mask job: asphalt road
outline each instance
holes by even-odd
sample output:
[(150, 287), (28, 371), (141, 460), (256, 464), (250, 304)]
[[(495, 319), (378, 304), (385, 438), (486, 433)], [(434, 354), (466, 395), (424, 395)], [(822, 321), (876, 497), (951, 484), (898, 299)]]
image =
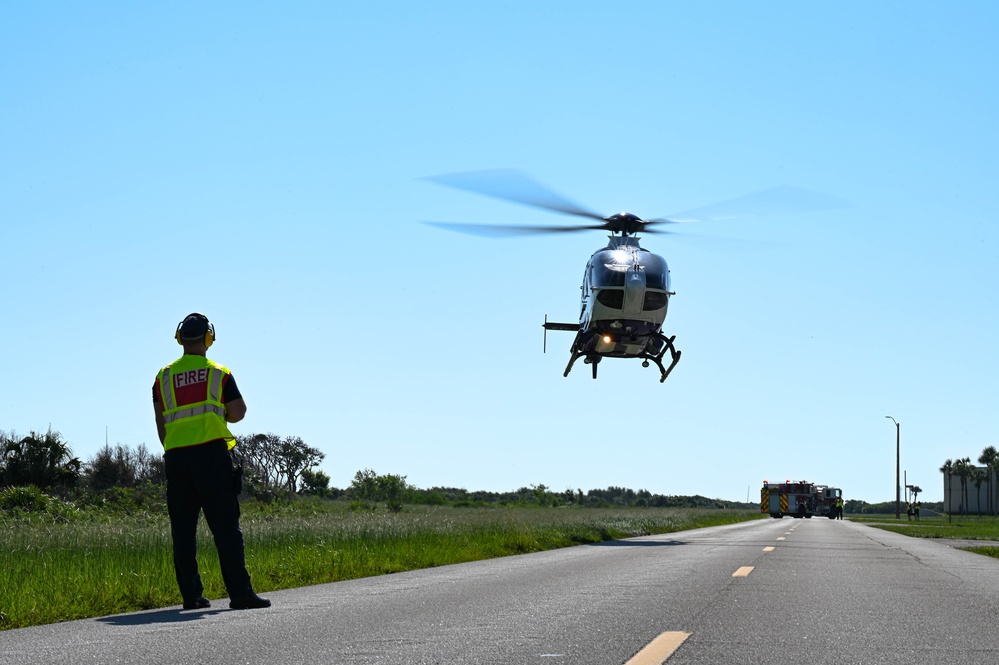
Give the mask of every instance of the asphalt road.
[(272, 608), (234, 612), (221, 600), (208, 610), (182, 611), (178, 607), (0, 632), (0, 663), (240, 663), (543, 664), (646, 665), (665, 661), (669, 664), (811, 664), (938, 663), (980, 665), (999, 662), (999, 560), (967, 553), (930, 540), (913, 539), (846, 521), (785, 518), (683, 532), (270, 593)]

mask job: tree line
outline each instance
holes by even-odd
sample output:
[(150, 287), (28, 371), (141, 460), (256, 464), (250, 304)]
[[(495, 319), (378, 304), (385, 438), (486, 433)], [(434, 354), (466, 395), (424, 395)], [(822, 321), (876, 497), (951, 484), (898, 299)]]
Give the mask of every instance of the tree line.
[[(269, 433), (238, 436), (235, 450), (244, 475), (244, 494), (264, 501), (306, 495), (335, 500), (346, 499), (355, 507), (370, 507), (382, 503), (391, 510), (400, 510), (404, 504), (467, 506), (507, 505), (613, 507), (671, 507), (753, 509), (755, 504), (726, 501), (699, 496), (672, 496), (613, 486), (603, 489), (554, 491), (542, 483), (508, 492), (469, 491), (463, 488), (444, 487), (418, 488), (408, 483), (406, 475), (380, 474), (370, 469), (358, 470), (348, 488), (330, 487), (330, 477), (318, 468), (326, 455), (297, 437)], [(60, 433), (51, 429), (44, 432), (31, 431), (26, 435), (0, 431), (0, 488), (33, 487), (51, 495), (86, 505), (152, 509), (165, 503), (165, 474), (162, 454), (141, 444), (137, 448), (106, 444), (89, 459), (80, 460)]]
[[(163, 456), (159, 451), (153, 453), (142, 443), (135, 449), (119, 444), (112, 446), (106, 444), (88, 460), (83, 461), (74, 455), (70, 446), (60, 433), (49, 428), (45, 433), (33, 431), (26, 435), (0, 431), (0, 488), (33, 487), (59, 498), (93, 504), (163, 503), (166, 480)], [(299, 437), (282, 437), (270, 433), (237, 436), (238, 462), (242, 468), (248, 494), (264, 497), (305, 492), (321, 493), (328, 490), (329, 478), (315, 467), (326, 457), (324, 453), (308, 445)]]
[[(383, 504), (390, 510), (400, 510), (404, 504), (468, 507), (491, 506), (586, 507), (666, 507), (758, 510), (758, 503), (730, 501), (699, 496), (668, 495), (614, 486), (601, 489), (556, 491), (541, 483), (507, 492), (472, 491), (451, 487), (418, 488), (408, 483), (405, 475), (378, 473), (370, 469), (358, 470), (348, 488), (330, 487), (331, 478), (318, 468), (326, 454), (297, 437), (268, 433), (237, 436), (236, 454), (244, 473), (244, 495), (264, 501), (300, 496), (349, 501), (354, 509)], [(165, 506), (165, 476), (162, 453), (150, 451), (143, 443), (136, 447), (106, 444), (86, 461), (79, 460), (59, 432), (50, 429), (43, 433), (34, 431), (24, 436), (0, 430), (0, 488), (35, 487), (48, 494), (87, 505), (152, 509)], [(875, 504), (852, 500), (845, 503), (847, 513), (894, 513), (894, 502)]]

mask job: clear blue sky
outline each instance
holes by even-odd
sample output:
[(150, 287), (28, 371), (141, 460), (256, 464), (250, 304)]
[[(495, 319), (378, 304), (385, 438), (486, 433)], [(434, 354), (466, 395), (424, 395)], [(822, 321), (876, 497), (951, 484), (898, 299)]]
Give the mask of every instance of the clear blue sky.
[[(250, 410), (235, 432), (295, 435), (327, 453), (323, 469), (343, 488), (360, 468), (405, 475), (413, 485), (504, 491), (542, 483), (555, 490), (622, 486), (662, 493), (756, 500), (762, 479), (802, 478), (843, 487), (846, 496), (873, 502), (894, 499), (895, 418), (901, 422), (902, 467), (928, 500), (942, 499), (941, 463), (996, 443), (999, 208), (999, 72), (995, 42), (999, 5), (985, 2), (638, 2), (226, 3), (21, 3), (6, 6), (0, 28), (0, 240), (4, 270), (0, 430), (58, 429), (84, 461), (105, 443), (158, 447), (149, 395), (155, 371), (179, 355), (173, 328), (191, 310), (207, 313), (219, 332), (210, 356), (233, 369)], [(574, 321), (585, 260), (606, 241), (600, 232), (495, 240), (450, 233), (419, 221), (544, 224), (574, 220), (434, 185), (422, 178), (446, 172), (515, 167), (592, 210), (659, 217), (781, 184), (804, 187), (849, 200), (851, 209), (700, 224), (683, 230), (720, 239), (692, 244), (649, 235), (642, 242), (670, 263), (675, 291), (666, 325), (684, 356), (665, 384), (636, 361), (606, 361), (596, 382), (581, 363), (563, 379), (571, 333), (552, 333), (542, 355), (542, 319)]]

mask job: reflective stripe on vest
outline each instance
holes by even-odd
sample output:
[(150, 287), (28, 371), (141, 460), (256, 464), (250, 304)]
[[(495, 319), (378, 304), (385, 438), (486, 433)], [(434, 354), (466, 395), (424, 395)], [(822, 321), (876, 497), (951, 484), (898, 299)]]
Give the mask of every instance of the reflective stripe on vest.
[[(225, 417), (226, 410), (222, 400), (222, 383), (228, 369), (203, 357), (185, 356), (160, 371), (159, 382), (163, 411), (162, 415), (166, 434), (163, 444), (165, 451), (180, 447), (195, 445), (218, 439), (225, 439), (230, 450), (235, 444), (235, 438), (228, 429)], [(178, 406), (173, 377), (180, 372), (207, 369), (206, 399), (192, 403)]]
[(164, 415), (164, 423), (171, 423), (179, 419), (202, 415), (208, 413), (213, 413), (223, 418), (225, 417), (225, 408), (212, 404), (202, 404), (196, 406), (180, 409), (174, 412), (170, 413)]

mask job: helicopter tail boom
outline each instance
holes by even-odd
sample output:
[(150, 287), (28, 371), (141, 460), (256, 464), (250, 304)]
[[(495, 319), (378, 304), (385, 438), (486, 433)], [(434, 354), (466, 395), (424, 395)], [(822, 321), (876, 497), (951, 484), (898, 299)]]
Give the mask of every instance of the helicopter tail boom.
[(546, 346), (547, 332), (548, 330), (569, 331), (579, 331), (580, 327), (579, 323), (565, 323), (549, 322), (546, 314), (543, 326), (545, 332), (543, 346), (543, 352), (546, 352)]

